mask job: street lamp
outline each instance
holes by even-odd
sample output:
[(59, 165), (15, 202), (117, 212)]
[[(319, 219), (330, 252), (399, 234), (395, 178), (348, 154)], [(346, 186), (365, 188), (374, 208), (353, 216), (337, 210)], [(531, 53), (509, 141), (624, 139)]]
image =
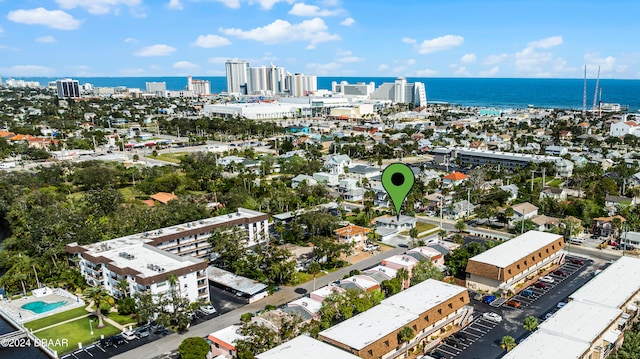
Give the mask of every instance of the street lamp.
[(90, 319), (90, 333), (93, 340), (94, 334), (92, 326), (93, 320), (93, 319)]

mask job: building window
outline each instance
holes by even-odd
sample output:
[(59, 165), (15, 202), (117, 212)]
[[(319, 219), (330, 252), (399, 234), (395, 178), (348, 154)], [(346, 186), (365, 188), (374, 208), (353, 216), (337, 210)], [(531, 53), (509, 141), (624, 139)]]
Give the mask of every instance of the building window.
[(427, 315), (424, 317), (425, 321), (429, 322), (429, 316)]
[(555, 250), (555, 245), (552, 245), (552, 250)]
[(542, 258), (542, 255), (539, 251), (538, 256), (540, 258)]
[(462, 296), (459, 298), (461, 302), (464, 302), (464, 297)]
[(438, 310), (438, 314), (442, 314), (442, 309), (438, 309), (437, 312)]
[(517, 264), (517, 269), (520, 269), (520, 264)]
[(369, 356), (373, 356), (373, 350), (371, 349), (369, 350), (368, 351)]
[(452, 303), (448, 303), (448, 306), (451, 310), (453, 307)]
[(549, 253), (549, 249), (547, 247), (546, 249), (546, 253), (548, 254)]
[(524, 264), (524, 265), (528, 265), (528, 263), (525, 259)]
[(384, 344), (388, 347), (390, 346), (390, 344), (388, 340), (387, 340), (383, 342), (385, 343)]
[(508, 274), (512, 274), (512, 273), (511, 269), (508, 269)]

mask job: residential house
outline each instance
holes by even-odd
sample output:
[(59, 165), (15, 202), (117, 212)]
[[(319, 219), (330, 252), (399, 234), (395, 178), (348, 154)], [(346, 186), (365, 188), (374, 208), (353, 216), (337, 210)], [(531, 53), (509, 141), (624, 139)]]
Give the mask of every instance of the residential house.
[(326, 172), (317, 172), (313, 174), (313, 178), (319, 183), (332, 187), (338, 186), (339, 182), (339, 178), (338, 174), (333, 174)]
[(537, 215), (530, 219), (537, 226), (537, 230), (542, 231), (548, 231), (554, 228), (557, 228), (560, 223), (560, 219), (559, 218), (551, 217), (544, 215)]
[(633, 198), (621, 196), (609, 195), (605, 195), (605, 206), (610, 215), (615, 215), (619, 209), (631, 206), (633, 202)]
[(400, 215), (399, 218), (397, 216), (393, 216), (385, 215), (386, 216), (377, 217), (375, 220), (375, 224), (377, 229), (383, 228), (392, 229), (398, 231), (408, 231), (416, 226), (417, 218), (404, 215)]
[(546, 187), (540, 192), (539, 197), (541, 201), (545, 198), (550, 198), (557, 201), (563, 201), (567, 199), (567, 193), (565, 189), (564, 188)]
[(545, 153), (546, 155), (557, 156), (562, 156), (567, 154), (568, 153), (568, 149), (566, 147), (562, 146), (557, 146), (553, 145), (551, 146), (547, 146), (545, 149)]
[(621, 225), (626, 222), (625, 218), (619, 215), (613, 215), (615, 216), (593, 218), (593, 228), (592, 230), (594, 235), (598, 235), (601, 237), (607, 237), (615, 235), (620, 228), (616, 228), (615, 224), (617, 221)]
[(445, 187), (454, 187), (461, 184), (468, 179), (468, 176), (460, 172), (456, 171), (444, 177), (443, 178), (442, 185)]
[(444, 262), (444, 256), (441, 252), (434, 248), (430, 246), (420, 246), (422, 247), (417, 247), (410, 250), (404, 254), (411, 256), (415, 258), (419, 261), (426, 260), (440, 267), (444, 267), (445, 263)]
[(221, 356), (228, 359), (235, 358), (237, 355), (237, 349), (234, 344), (239, 340), (247, 339), (246, 337), (240, 334), (241, 325), (230, 325), (232, 326), (225, 327), (215, 332), (210, 333), (206, 338), (211, 341), (211, 350), (216, 359)]
[(352, 178), (356, 179), (361, 183), (365, 181), (365, 179), (368, 181), (373, 177), (381, 175), (381, 168), (364, 165), (357, 165), (352, 167), (349, 167), (348, 172), (346, 175), (348, 178)]
[(511, 206), (515, 213), (511, 219), (511, 223), (517, 222), (528, 219), (532, 219), (534, 216), (538, 215), (538, 207), (528, 202), (518, 204)]
[(161, 203), (166, 205), (169, 201), (174, 200), (178, 198), (174, 193), (160, 192), (153, 194), (149, 198), (153, 200)]
[(620, 137), (624, 137), (625, 135), (629, 135), (640, 136), (640, 124), (635, 121), (625, 121), (623, 120), (618, 122), (611, 124), (609, 134), (611, 136)]
[(458, 219), (470, 216), (473, 212), (476, 206), (466, 200), (462, 200), (457, 202), (456, 202), (450, 207), (446, 207), (444, 210), (446, 214), (447, 218), (454, 219)]
[(340, 294), (346, 292), (345, 289), (335, 285), (328, 285), (315, 290), (310, 293), (310, 298), (317, 301), (322, 302), (324, 301), (324, 299), (333, 294)]
[(343, 243), (349, 243), (353, 244), (354, 249), (362, 249), (366, 244), (368, 238), (368, 234), (371, 232), (370, 228), (363, 227), (352, 224), (346, 226), (335, 230), (336, 238), (338, 242)]
[(342, 196), (345, 201), (352, 202), (360, 202), (364, 200), (365, 189), (361, 188), (357, 188), (344, 192)]
[(331, 155), (325, 160), (324, 167), (332, 174), (345, 174), (344, 168), (351, 166), (352, 162), (351, 158), (347, 155)]
[(308, 186), (314, 186), (318, 184), (318, 182), (314, 177), (303, 174), (299, 174), (291, 180), (291, 187), (294, 189), (298, 187), (304, 183)]
[(507, 185), (499, 186), (499, 189), (505, 191), (509, 193), (509, 196), (507, 200), (508, 203), (518, 198), (518, 196), (519, 190), (517, 185), (513, 184), (511, 184)]
[(370, 292), (376, 290), (380, 290), (380, 283), (366, 275), (356, 275), (345, 279), (340, 280), (337, 285), (342, 288), (346, 290), (351, 289), (355, 289), (362, 292)]

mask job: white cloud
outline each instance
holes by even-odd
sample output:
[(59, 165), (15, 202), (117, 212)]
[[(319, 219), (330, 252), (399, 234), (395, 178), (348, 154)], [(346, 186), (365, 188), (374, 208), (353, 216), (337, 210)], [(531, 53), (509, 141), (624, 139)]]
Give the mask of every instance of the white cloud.
[(5, 68), (0, 68), (0, 71), (3, 75), (19, 77), (28, 76), (49, 76), (54, 74), (55, 70), (51, 68), (45, 66), (35, 65), (16, 65), (11, 67)]
[(410, 38), (404, 37), (406, 38), (402, 38), (402, 42), (406, 43), (415, 44), (416, 42), (416, 40), (412, 38)]
[(320, 76), (335, 75), (342, 67), (342, 65), (336, 62), (331, 62), (325, 64), (313, 63), (307, 64), (308, 68), (312, 69), (316, 76)]
[[(257, 2), (262, 8), (266, 10), (270, 10), (274, 5), (280, 2), (286, 2), (290, 4), (293, 3), (293, 0), (252, 0)], [(250, 0), (249, 3), (253, 2)]]
[(352, 63), (365, 61), (365, 59), (363, 58), (358, 57), (354, 56), (344, 56), (346, 57), (338, 58), (337, 60), (338, 62), (347, 63)]
[(490, 55), (485, 58), (484, 64), (487, 65), (491, 65), (500, 63), (509, 56), (506, 54), (501, 54), (499, 55)]
[(335, 16), (340, 12), (338, 10), (334, 10), (320, 9), (320, 7), (313, 5), (308, 5), (304, 3), (296, 3), (289, 12), (290, 15), (302, 16), (307, 17), (318, 17)]
[(49, 35), (50, 36), (45, 36), (39, 37), (35, 39), (36, 42), (47, 43), (51, 43), (56, 42), (56, 40), (53, 36)]
[(238, 28), (219, 29), (223, 34), (237, 37), (243, 39), (252, 40), (268, 44), (282, 44), (297, 41), (309, 41), (307, 48), (314, 48), (316, 44), (329, 41), (340, 40), (340, 35), (327, 33), (328, 27), (321, 18), (316, 18), (296, 24), (292, 24), (287, 21), (279, 19), (266, 26), (248, 30), (236, 29)]
[(589, 71), (597, 72), (598, 65), (602, 73), (606, 73), (613, 72), (616, 68), (616, 58), (612, 56), (603, 57), (598, 53), (588, 53), (584, 55), (584, 57)]
[(128, 37), (130, 38), (127, 38), (123, 41), (126, 43), (134, 43), (138, 41), (134, 38)]
[(466, 77), (471, 75), (465, 66), (458, 66), (454, 64), (454, 65), (449, 66), (455, 69), (454, 74), (455, 76)]
[(183, 9), (183, 5), (181, 4), (180, 0), (170, 0), (168, 6), (170, 9), (181, 10)]
[(144, 48), (135, 53), (136, 56), (141, 56), (145, 57), (154, 56), (167, 56), (171, 54), (176, 50), (174, 47), (163, 44), (155, 44), (157, 45), (152, 45)]
[(563, 42), (562, 36), (552, 36), (554, 37), (550, 37), (530, 42), (527, 47), (540, 48), (548, 48), (558, 46), (562, 44)]
[(493, 77), (497, 75), (499, 73), (500, 69), (498, 66), (495, 66), (488, 70), (479, 72), (478, 76), (483, 77)]
[(553, 61), (553, 54), (550, 52), (541, 52), (537, 49), (548, 49), (562, 44), (562, 36), (553, 36), (528, 43), (527, 47), (520, 51), (515, 53), (515, 60), (516, 72), (525, 74), (536, 77), (545, 77), (550, 75), (549, 70), (545, 67)]
[(385, 64), (380, 64), (377, 69), (379, 71), (385, 71), (389, 69), (389, 65)]
[(214, 64), (222, 64), (227, 63), (225, 62), (231, 58), (225, 57), (212, 57), (208, 59), (208, 62)]
[(121, 5), (127, 6), (133, 8), (141, 5), (143, 0), (55, 0), (63, 9), (85, 8), (90, 14), (107, 14), (112, 12), (118, 14), (120, 9)]
[(172, 67), (176, 69), (184, 70), (189, 71), (197, 70), (199, 69), (199, 65), (186, 61), (178, 61), (173, 64)]
[(0, 33), (1, 35), (4, 31), (3, 28), (0, 27)]
[(475, 62), (477, 58), (475, 54), (473, 53), (470, 53), (463, 55), (461, 59), (459, 60), (463, 63), (473, 63)]
[(353, 25), (356, 22), (354, 18), (349, 17), (340, 22), (340, 25), (345, 26), (349, 26)]
[[(464, 42), (464, 38), (462, 36), (454, 35), (445, 35), (443, 36), (428, 40), (424, 40), (420, 45), (414, 45), (419, 54), (427, 54), (446, 50), (460, 45)], [(409, 42), (404, 39), (403, 40), (405, 42)], [(409, 40), (414, 40), (412, 39), (406, 39)]]
[(192, 45), (192, 46), (196, 46), (206, 48), (213, 48), (225, 46), (232, 44), (228, 39), (217, 35), (207, 34), (209, 35), (200, 35)]
[(21, 10), (10, 11), (7, 16), (8, 20), (18, 23), (30, 25), (42, 25), (61, 30), (72, 30), (76, 29), (81, 25), (81, 21), (74, 18), (69, 14), (60, 10), (50, 10), (41, 7), (29, 10), (19, 9)]
[(427, 77), (436, 76), (438, 73), (438, 71), (431, 69), (422, 69), (424, 70), (419, 70), (415, 71), (415, 76), (418, 77)]
[(240, 8), (240, 0), (217, 0), (222, 3), (226, 6), (233, 9), (237, 9)]

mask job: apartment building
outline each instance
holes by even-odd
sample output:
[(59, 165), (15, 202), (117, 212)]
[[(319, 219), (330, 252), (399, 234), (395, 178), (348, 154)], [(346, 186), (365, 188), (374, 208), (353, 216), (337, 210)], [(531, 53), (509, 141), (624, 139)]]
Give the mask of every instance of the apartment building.
[(563, 258), (564, 238), (560, 235), (537, 231), (529, 231), (469, 259), (466, 269), (466, 287), (473, 290), (483, 290), (491, 292), (501, 291), (507, 293), (514, 290), (517, 285), (536, 277), (539, 270), (547, 268), (559, 263)]
[(358, 357), (336, 348), (335, 347), (305, 335), (301, 335), (266, 352), (256, 355), (256, 359), (297, 359), (301, 358), (310, 359), (357, 359)]
[[(465, 288), (430, 279), (384, 300), (377, 306), (319, 333), (318, 339), (342, 349), (361, 358), (395, 358), (404, 355), (406, 349), (422, 343), (428, 346), (439, 339), (430, 339), (439, 333), (441, 329), (451, 324), (460, 326), (470, 319), (473, 309), (467, 305), (469, 301), (468, 293)], [(399, 343), (398, 334), (405, 327), (410, 327), (415, 332), (415, 337), (408, 343)]]
[(566, 177), (571, 176), (573, 169), (573, 163), (560, 157), (556, 156), (535, 155), (531, 154), (494, 151), (475, 149), (456, 149), (457, 158), (461, 166), (480, 166), (490, 164), (499, 165), (508, 170), (514, 170), (517, 168), (524, 168), (530, 163), (538, 163), (549, 162), (554, 163), (556, 170), (560, 176)]
[[(69, 244), (66, 248), (68, 253), (75, 255), (79, 259), (78, 266), (82, 275), (90, 286), (102, 286), (112, 296), (121, 297), (127, 294), (131, 295), (147, 291), (153, 295), (170, 294), (172, 289), (178, 290), (181, 296), (188, 299), (192, 302), (201, 301), (209, 302), (208, 282), (206, 270), (208, 265), (204, 260), (190, 256), (179, 256), (159, 249), (134, 238), (120, 238), (87, 245)], [(169, 275), (175, 275), (178, 282), (174, 289), (169, 282)], [(126, 280), (128, 286), (124, 294), (118, 283), (122, 280)]]

